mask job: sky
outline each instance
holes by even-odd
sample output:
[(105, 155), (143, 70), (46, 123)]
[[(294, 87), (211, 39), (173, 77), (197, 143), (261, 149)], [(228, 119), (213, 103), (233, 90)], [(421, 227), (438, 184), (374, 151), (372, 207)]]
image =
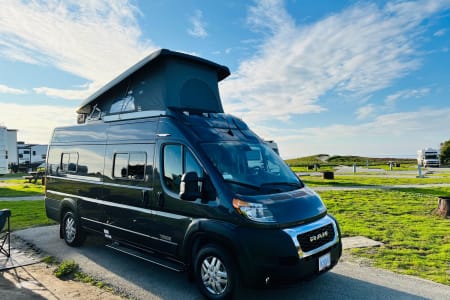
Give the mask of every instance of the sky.
[(0, 0), (0, 125), (18, 130), (18, 140), (47, 145), (54, 127), (76, 124), (76, 109), (87, 97), (153, 51), (164, 48), (196, 55), (229, 67), (232, 74), (218, 85), (225, 112), (241, 118), (262, 138), (276, 141), (282, 158), (293, 158), (317, 154), (389, 157), (414, 157), (418, 149), (426, 147), (438, 148), (440, 143), (450, 139), (450, 0), (396, 1), (307, 0), (261, 1), (126, 0), (26, 1)]

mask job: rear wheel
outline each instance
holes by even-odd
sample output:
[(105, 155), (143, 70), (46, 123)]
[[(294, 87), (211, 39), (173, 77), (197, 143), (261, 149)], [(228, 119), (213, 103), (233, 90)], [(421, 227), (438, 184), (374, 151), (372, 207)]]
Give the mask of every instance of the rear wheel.
[(69, 246), (80, 246), (84, 242), (85, 238), (85, 234), (82, 230), (77, 217), (72, 211), (67, 211), (64, 215), (62, 224), (61, 225), (62, 234), (65, 241)]
[(207, 245), (200, 250), (196, 256), (194, 274), (197, 285), (202, 294), (209, 299), (228, 299), (237, 291), (238, 275), (236, 266), (230, 255), (221, 247), (214, 245)]

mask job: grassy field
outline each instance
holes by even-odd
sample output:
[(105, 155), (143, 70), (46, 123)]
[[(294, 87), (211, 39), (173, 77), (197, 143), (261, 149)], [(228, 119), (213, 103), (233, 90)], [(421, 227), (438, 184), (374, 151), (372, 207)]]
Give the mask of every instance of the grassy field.
[[(450, 196), (450, 187), (425, 187), (403, 188), (389, 190), (369, 189), (354, 191), (319, 191), (330, 212), (338, 219), (344, 236), (365, 236), (384, 243), (382, 247), (353, 250), (356, 255), (368, 258), (376, 266), (392, 270), (396, 272), (418, 276), (448, 285), (450, 285), (450, 219), (445, 219), (435, 216), (434, 212), (437, 207), (437, 196)], [(377, 177), (360, 175), (336, 176), (336, 180), (325, 180), (320, 177), (306, 176), (301, 179), (310, 186), (368, 186), (414, 184), (450, 183), (450, 176), (441, 174), (427, 178), (407, 178)], [(23, 228), (53, 224), (45, 215), (44, 201), (0, 201), (0, 208), (10, 208), (12, 212), (11, 224), (14, 231)], [(43, 193), (43, 186), (26, 183), (22, 180), (8, 181), (8, 185), (0, 185), (0, 197), (27, 196)]]
[[(47, 218), (45, 213), (44, 200), (40, 200), (38, 201), (0, 201), (0, 209), (7, 208), (11, 210), (12, 217), (11, 218), (11, 224), (12, 230), (17, 230), (32, 227), (55, 224)], [(7, 197), (38, 196), (44, 194), (44, 187), (40, 184), (27, 183), (22, 179), (12, 179), (8, 180), (0, 181), (0, 197)]]
[(371, 167), (377, 167), (379, 166), (388, 167), (388, 163), (392, 161), (400, 164), (400, 169), (404, 165), (416, 165), (417, 161), (414, 159), (383, 158), (362, 157), (358, 156), (335, 156), (327, 157), (323, 154), (316, 155), (286, 160), (286, 163), (292, 167), (304, 167), (310, 165), (318, 164), (322, 167), (322, 166), (329, 167), (341, 165), (351, 166), (351, 165), (355, 164), (359, 166), (366, 166), (367, 164)]
[(435, 216), (434, 212), (437, 207), (437, 199), (435, 195), (450, 194), (450, 188), (425, 188), (421, 189), (405, 189), (393, 191), (366, 190), (352, 191), (323, 191), (319, 193), (330, 211), (339, 221), (344, 236), (357, 236), (361, 235), (384, 243), (384, 246), (373, 248), (363, 248), (352, 251), (356, 254), (370, 259), (375, 266), (385, 268), (397, 272), (421, 277), (445, 284), (450, 286), (450, 219), (445, 219)]
[(301, 176), (301, 180), (311, 187), (318, 186), (375, 186), (404, 185), (418, 185), (433, 184), (450, 183), (450, 177), (446, 176), (433, 176), (424, 178), (406, 177), (373, 176), (367, 175), (335, 175), (333, 180), (325, 179), (321, 176)]
[(44, 205), (44, 200), (36, 200), (34, 201), (0, 201), (0, 209), (7, 208), (11, 210), (11, 228), (13, 231), (27, 228), (55, 224), (55, 223), (47, 218)]
[(0, 181), (0, 197), (12, 197), (31, 196), (44, 195), (44, 186), (40, 184), (25, 183), (23, 179), (13, 179), (15, 180)]

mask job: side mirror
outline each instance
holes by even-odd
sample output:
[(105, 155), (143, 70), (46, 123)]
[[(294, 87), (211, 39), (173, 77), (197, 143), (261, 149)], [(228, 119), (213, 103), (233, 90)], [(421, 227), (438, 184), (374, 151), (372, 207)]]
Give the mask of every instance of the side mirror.
[(189, 172), (184, 174), (183, 174), (181, 178), (180, 191), (180, 198), (183, 200), (191, 201), (195, 201), (196, 199), (201, 198), (201, 194), (198, 186), (199, 180), (198, 176), (196, 172)]

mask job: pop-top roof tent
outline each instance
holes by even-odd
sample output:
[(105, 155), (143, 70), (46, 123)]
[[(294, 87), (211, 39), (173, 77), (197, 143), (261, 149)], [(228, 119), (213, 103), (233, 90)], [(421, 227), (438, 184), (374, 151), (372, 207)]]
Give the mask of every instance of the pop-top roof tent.
[(77, 110), (79, 124), (86, 121), (99, 120), (110, 121), (160, 115), (170, 109), (192, 112), (224, 113), (219, 94), (218, 83), (231, 73), (227, 67), (198, 57), (165, 49), (161, 49), (151, 54), (130, 68), (85, 100)]

